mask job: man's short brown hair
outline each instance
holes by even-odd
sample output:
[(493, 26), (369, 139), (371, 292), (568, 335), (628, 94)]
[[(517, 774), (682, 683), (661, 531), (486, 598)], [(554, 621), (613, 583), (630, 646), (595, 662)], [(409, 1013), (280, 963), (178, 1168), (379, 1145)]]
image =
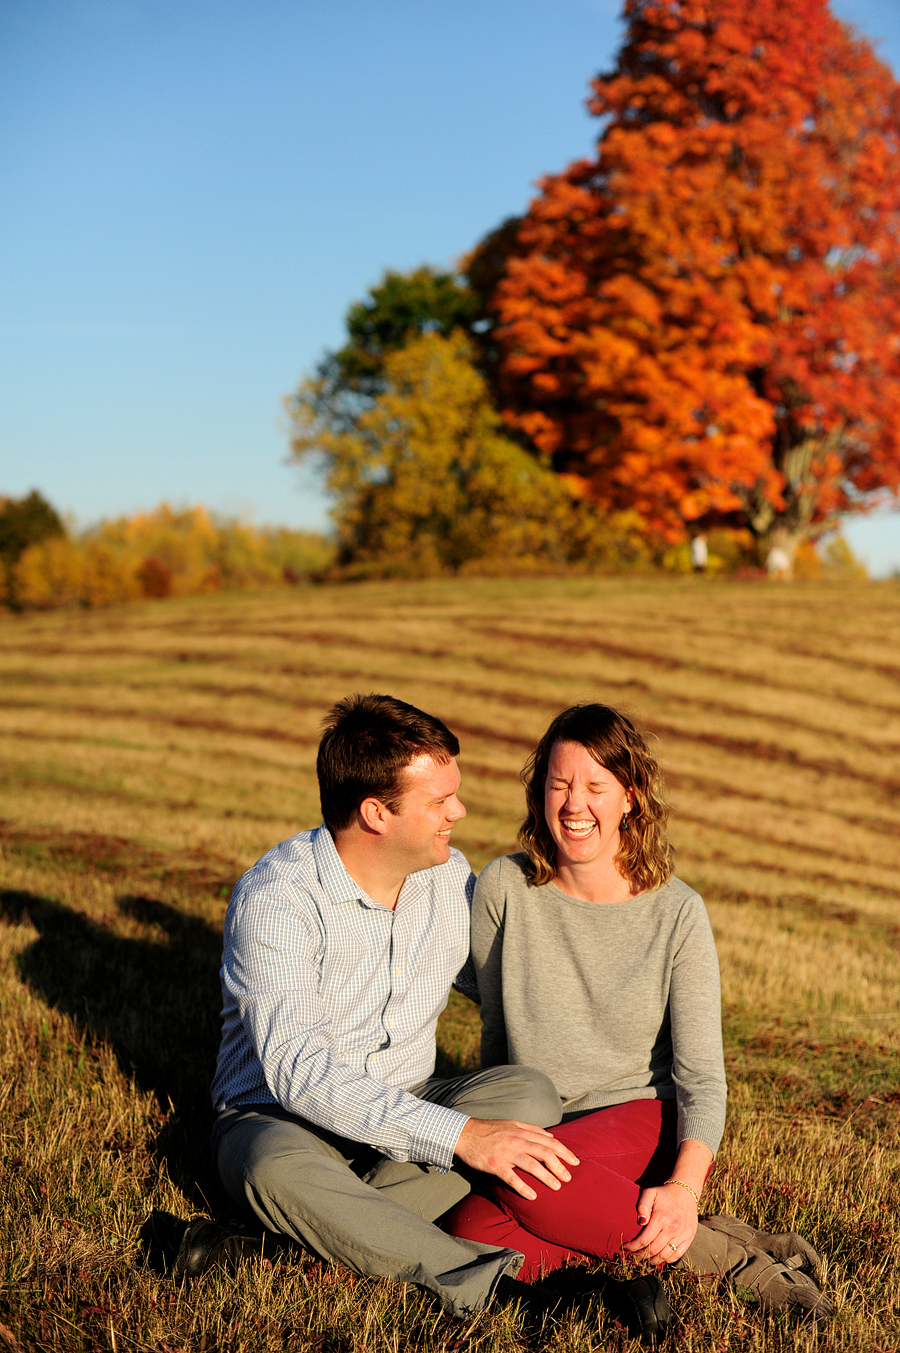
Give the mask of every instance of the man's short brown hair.
[(459, 755), (459, 741), (441, 720), (390, 696), (352, 694), (337, 702), (323, 720), (324, 731), (319, 746), (316, 765), (323, 821), (333, 831), (349, 828), (363, 800), (370, 797), (380, 800), (393, 814), (399, 811), (406, 786), (403, 772), (418, 756), (425, 755), (442, 764)]

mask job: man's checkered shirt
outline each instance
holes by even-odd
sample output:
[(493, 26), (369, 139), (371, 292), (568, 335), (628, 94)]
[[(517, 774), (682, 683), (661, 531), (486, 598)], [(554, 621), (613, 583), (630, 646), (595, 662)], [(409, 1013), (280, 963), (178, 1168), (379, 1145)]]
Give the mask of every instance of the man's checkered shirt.
[(464, 856), (453, 848), (448, 862), (407, 876), (393, 912), (367, 896), (347, 873), (326, 826), (303, 832), (270, 850), (237, 882), (227, 911), (222, 969), (223, 1033), (212, 1091), (216, 1111), (273, 1102), (325, 1129), (373, 1146), (392, 1159), (427, 1162), (448, 1170), (466, 1116), (407, 1093), (434, 1073), (436, 1024), (454, 980), (466, 994), (478, 998), (468, 959), (470, 911), (474, 877)]

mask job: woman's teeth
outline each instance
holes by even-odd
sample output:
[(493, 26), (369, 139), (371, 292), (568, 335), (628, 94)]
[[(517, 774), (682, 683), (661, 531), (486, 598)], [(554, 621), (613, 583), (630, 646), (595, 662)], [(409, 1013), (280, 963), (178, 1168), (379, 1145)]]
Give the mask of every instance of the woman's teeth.
[(581, 836), (587, 836), (593, 831), (595, 824), (592, 820), (563, 820), (562, 824), (564, 828), (570, 835)]

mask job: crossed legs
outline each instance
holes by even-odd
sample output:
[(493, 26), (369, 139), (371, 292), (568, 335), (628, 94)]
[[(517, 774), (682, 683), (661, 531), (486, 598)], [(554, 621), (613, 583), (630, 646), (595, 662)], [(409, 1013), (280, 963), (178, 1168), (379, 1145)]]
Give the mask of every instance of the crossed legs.
[[(469, 1180), (455, 1169), (445, 1174), (426, 1164), (390, 1161), (367, 1147), (330, 1134), (274, 1105), (233, 1110), (221, 1115), (214, 1135), (214, 1151), (222, 1184), (235, 1203), (250, 1210), (268, 1230), (293, 1238), (326, 1259), (342, 1263), (357, 1273), (415, 1283), (435, 1293), (446, 1310), (463, 1316), (486, 1306), (502, 1273), (516, 1275), (522, 1256), (510, 1247), (448, 1234), (434, 1225), (434, 1220), (461, 1200), (470, 1190)], [(451, 1080), (431, 1079), (413, 1092), (477, 1118), (512, 1118), (549, 1127), (559, 1121), (561, 1105), (548, 1077), (527, 1067), (501, 1067)]]

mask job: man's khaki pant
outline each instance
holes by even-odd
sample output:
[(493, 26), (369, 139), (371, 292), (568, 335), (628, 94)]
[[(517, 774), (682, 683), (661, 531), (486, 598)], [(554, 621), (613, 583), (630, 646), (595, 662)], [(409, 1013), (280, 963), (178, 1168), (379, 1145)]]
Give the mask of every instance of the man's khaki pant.
[[(293, 1238), (322, 1257), (345, 1265), (360, 1274), (414, 1283), (435, 1293), (446, 1311), (463, 1317), (485, 1307), (501, 1274), (516, 1275), (523, 1259), (518, 1252), (447, 1235), (432, 1223), (471, 1191), (467, 1178), (455, 1169), (443, 1174), (430, 1165), (391, 1161), (367, 1146), (330, 1134), (274, 1105), (228, 1110), (219, 1117), (213, 1136), (214, 1155), (223, 1185), (236, 1204), (249, 1209), (268, 1230)], [(549, 1078), (532, 1068), (507, 1066), (448, 1080), (433, 1078), (412, 1090), (418, 1096), (480, 1119), (512, 1119), (548, 1127), (558, 1124), (563, 1107)]]

